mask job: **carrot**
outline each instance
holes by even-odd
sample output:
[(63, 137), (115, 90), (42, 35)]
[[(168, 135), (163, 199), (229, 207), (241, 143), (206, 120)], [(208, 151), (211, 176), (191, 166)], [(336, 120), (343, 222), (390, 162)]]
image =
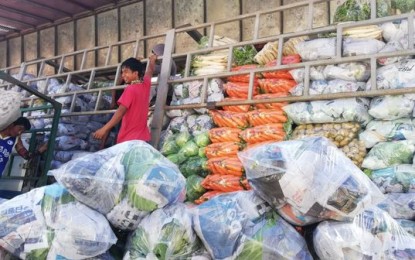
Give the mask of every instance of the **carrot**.
[(205, 193), (200, 197), (196, 200), (194, 201), (196, 205), (197, 204), (201, 204), (216, 196), (224, 193), (225, 192), (217, 191), (208, 191)]
[(207, 162), (207, 166), (210, 171), (214, 174), (226, 174), (230, 175), (239, 176), (239, 177), (243, 176), (244, 170), (244, 168), (239, 158), (235, 157), (217, 157), (215, 158), (209, 159)]
[[(247, 112), (249, 111), (251, 106), (249, 105), (232, 105), (230, 106), (222, 106), (223, 110), (227, 111), (238, 112), (243, 112), (241, 113)], [(243, 98), (237, 98), (231, 97), (227, 97), (222, 101), (235, 101), (246, 100)]]
[(272, 109), (263, 110), (265, 109), (255, 110), (251, 111), (247, 113), (248, 123), (249, 121), (250, 125), (255, 126), (273, 123), (284, 123), (288, 121), (287, 117), (281, 108), (279, 109)]
[(264, 93), (288, 93), (290, 89), (294, 87), (297, 83), (293, 80), (285, 79), (259, 79), (258, 82), (260, 90)]
[[(276, 103), (261, 103), (255, 104), (255, 107), (258, 109), (278, 109), (288, 104), (288, 102), (280, 102)], [(263, 94), (257, 95), (252, 98), (255, 100), (259, 100), (275, 98), (280, 97), (287, 96), (287, 94), (285, 93), (274, 93), (272, 94)]]
[(216, 125), (220, 127), (229, 127), (245, 129), (249, 125), (246, 113), (239, 113), (230, 111), (216, 110), (210, 110), (209, 112), (215, 124)]
[[(243, 82), (248, 83), (250, 79), (250, 75), (248, 74), (243, 74), (239, 75), (236, 75), (227, 77), (227, 81), (236, 82)], [(233, 72), (234, 71), (241, 71), (254, 69), (258, 67), (258, 65), (256, 64), (246, 64), (248, 65), (243, 65), (234, 67), (230, 70)], [(254, 76), (254, 80), (255, 80), (260, 76), (256, 74), (255, 74)]]
[[(249, 87), (249, 83), (241, 82), (229, 82), (224, 84), (224, 88), (226, 93), (229, 97), (244, 98), (245, 100), (248, 96)], [(253, 90), (253, 95), (259, 94), (258, 93), (258, 83), (254, 81)]]
[(205, 151), (206, 157), (209, 159), (216, 157), (231, 156), (236, 156), (238, 151), (240, 150), (242, 146), (240, 143), (234, 142), (223, 142), (219, 143), (213, 143), (206, 146)]
[(269, 124), (265, 125), (257, 126), (255, 127), (246, 129), (240, 133), (241, 138), (246, 142), (249, 144), (267, 141), (281, 141), (285, 139), (285, 134), (283, 130), (282, 124)]
[(208, 175), (201, 183), (202, 186), (206, 189), (214, 190), (218, 191), (227, 192), (237, 191), (250, 189), (250, 187), (246, 179), (235, 176), (229, 175)]
[(288, 64), (301, 63), (302, 59), (301, 61), (301, 56), (298, 54), (293, 55), (283, 56), (282, 59), (281, 63), (285, 65), (286, 64)]
[(214, 128), (209, 130), (208, 134), (210, 139), (212, 143), (226, 142), (227, 141), (240, 142), (241, 140), (239, 136), (239, 135), (242, 130), (237, 128), (223, 127), (219, 128)]

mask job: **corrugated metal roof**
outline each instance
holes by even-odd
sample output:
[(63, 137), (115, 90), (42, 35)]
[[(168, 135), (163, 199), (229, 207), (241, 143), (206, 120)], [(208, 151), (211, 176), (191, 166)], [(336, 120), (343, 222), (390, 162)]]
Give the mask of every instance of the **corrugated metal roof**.
[(96, 13), (97, 12), (115, 8), (119, 6), (128, 4), (140, 1), (136, 0), (53, 0), (0, 0), (0, 40), (4, 39), (8, 36), (17, 34), (21, 34), (37, 30), (57, 23), (61, 23), (67, 21)]

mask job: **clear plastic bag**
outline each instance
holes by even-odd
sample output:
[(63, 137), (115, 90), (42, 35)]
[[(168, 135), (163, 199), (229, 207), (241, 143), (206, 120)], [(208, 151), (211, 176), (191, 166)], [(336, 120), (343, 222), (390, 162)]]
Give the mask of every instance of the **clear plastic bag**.
[(368, 123), (364, 131), (359, 134), (359, 139), (365, 143), (366, 148), (371, 148), (376, 144), (380, 142), (390, 141), (405, 140), (415, 140), (415, 120), (408, 118), (404, 118), (391, 121), (381, 121), (373, 120)]
[(322, 101), (298, 102), (287, 105), (283, 109), (292, 120), (297, 124), (321, 123), (344, 122), (358, 122), (365, 126), (371, 119), (371, 116), (367, 112), (369, 105), (369, 100), (365, 98), (352, 98), (348, 99), (341, 99)]
[(398, 193), (415, 192), (415, 167), (410, 164), (402, 164), (391, 167), (370, 171), (368, 174), (370, 178), (379, 188), (383, 193)]
[(372, 170), (384, 168), (389, 167), (394, 165), (412, 163), (415, 150), (415, 142), (410, 140), (402, 140), (404, 141), (381, 142), (374, 145), (367, 155), (362, 164), (362, 168), (372, 169)]
[(276, 259), (312, 259), (304, 239), (296, 230), (283, 219), (270, 209), (269, 205), (252, 191), (242, 191), (218, 195), (201, 204), (193, 209), (193, 224), (194, 229), (213, 259), (257, 259), (261, 260)]
[(142, 217), (154, 210), (179, 201), (183, 201), (185, 197), (185, 179), (176, 166), (150, 145), (142, 141), (128, 141), (113, 146), (107, 149), (72, 160), (55, 170), (51, 171), (56, 180), (64, 186), (75, 198), (101, 213), (106, 214), (111, 223), (118, 228), (132, 230), (137, 226)]
[(407, 118), (411, 116), (413, 112), (415, 103), (415, 95), (411, 94), (405, 94), (407, 95), (386, 96), (376, 97), (371, 100), (370, 107), (368, 113), (373, 117), (380, 120), (393, 120), (401, 118)]
[(51, 185), (36, 189), (7, 201), (0, 205), (1, 218), (0, 225), (3, 231), (0, 237), (0, 246), (21, 259), (85, 259), (99, 255), (107, 251), (112, 245), (116, 243), (117, 239), (108, 222), (103, 215), (78, 202), (61, 186), (57, 184)]
[[(377, 89), (395, 89), (411, 87), (415, 85), (415, 59), (406, 59), (396, 63), (394, 63), (389, 65), (383, 66), (377, 69), (376, 78), (376, 85)], [(371, 84), (370, 79), (367, 84), (367, 90), (371, 90)]]
[(156, 210), (144, 218), (136, 229), (130, 235), (126, 248), (126, 252), (123, 259), (126, 260), (133, 259), (190, 259), (192, 255), (203, 247), (202, 243), (196, 235), (192, 228), (192, 220), (190, 212), (187, 206), (182, 203), (178, 203)]
[(344, 259), (362, 260), (365, 259), (378, 259), (405, 260), (414, 259), (415, 253), (415, 238), (406, 232), (390, 215), (378, 208), (373, 207), (366, 210), (354, 218), (353, 222), (343, 222), (325, 221), (319, 224), (313, 234), (313, 242), (316, 253), (321, 260)]
[(327, 139), (323, 137), (311, 137), (300, 140), (271, 143), (251, 148), (237, 154), (244, 166), (249, 184), (260, 196), (274, 207), (279, 209), (288, 203), (304, 215), (322, 219), (333, 219), (342, 220), (349, 219), (360, 213), (369, 205), (374, 205), (383, 199), (382, 193), (360, 169), (355, 165), (334, 145)]
[(20, 94), (17, 92), (0, 90), (0, 97), (2, 101), (0, 104), (0, 130), (4, 129), (16, 120), (21, 116), (20, 106), (21, 100)]
[(391, 217), (396, 219), (400, 219), (415, 220), (415, 192), (409, 193), (391, 193), (385, 194), (385, 199), (376, 206), (388, 212)]

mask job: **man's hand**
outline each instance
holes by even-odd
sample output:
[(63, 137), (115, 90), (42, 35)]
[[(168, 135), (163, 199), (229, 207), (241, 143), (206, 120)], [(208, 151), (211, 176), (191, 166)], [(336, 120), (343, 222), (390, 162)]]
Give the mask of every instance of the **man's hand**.
[(93, 136), (95, 139), (102, 140), (107, 134), (108, 136), (108, 132), (110, 132), (104, 128), (102, 128), (98, 129), (94, 134), (93, 132)]

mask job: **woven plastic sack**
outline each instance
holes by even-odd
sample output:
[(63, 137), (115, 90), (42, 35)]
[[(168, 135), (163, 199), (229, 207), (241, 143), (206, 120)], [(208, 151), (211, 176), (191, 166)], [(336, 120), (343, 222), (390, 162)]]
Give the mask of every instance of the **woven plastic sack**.
[(0, 101), (1, 99), (0, 106), (0, 130), (2, 130), (19, 118), (21, 116), (20, 107), (21, 98), (19, 93), (17, 92), (0, 90)]

